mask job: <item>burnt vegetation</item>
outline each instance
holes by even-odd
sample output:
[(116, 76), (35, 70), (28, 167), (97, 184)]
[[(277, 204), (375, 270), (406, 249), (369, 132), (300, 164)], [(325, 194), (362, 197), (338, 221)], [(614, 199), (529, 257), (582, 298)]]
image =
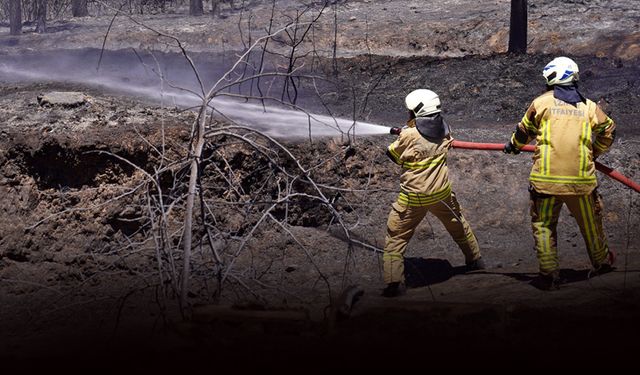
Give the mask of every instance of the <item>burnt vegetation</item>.
[[(269, 293), (290, 293), (280, 274), (286, 268), (284, 251), (280, 256), (279, 267), (259, 272), (262, 262), (254, 263), (255, 252), (272, 243), (279, 248), (277, 236), (285, 236), (298, 253), (314, 270), (316, 281), (304, 287), (313, 289), (320, 279), (326, 306), (332, 304), (332, 284), (317, 263), (317, 256), (293, 228), (338, 226), (347, 240), (345, 257), (351, 252), (350, 235), (342, 213), (354, 212), (344, 198), (351, 190), (341, 186), (350, 173), (343, 171), (345, 161), (354, 155), (354, 135), (344, 130), (338, 141), (332, 141), (334, 154), (329, 157), (313, 144), (309, 132), (309, 142), (292, 148), (257, 130), (232, 123), (217, 109), (213, 98), (225, 97), (258, 103), (264, 108), (273, 105), (302, 110), (296, 103), (302, 87), (318, 92), (317, 73), (323, 73), (317, 51), (309, 50), (316, 22), (329, 6), (328, 2), (305, 6), (292, 17), (278, 14), (274, 2), (269, 29), (257, 36), (251, 32), (251, 14), (240, 18), (238, 26), (243, 35), (244, 51), (226, 67), (223, 75), (207, 85), (181, 40), (146, 25), (133, 17), (136, 12), (100, 2), (95, 4), (114, 12), (114, 20), (121, 17), (140, 26), (148, 33), (163, 39), (177, 51), (190, 71), (195, 86), (180, 87), (181, 83), (168, 80), (157, 59), (139, 62), (168, 87), (191, 92), (197, 98), (196, 110), (172, 115), (170, 121), (133, 127), (135, 134), (118, 141), (108, 126), (125, 126), (131, 118), (130, 110), (120, 110), (111, 116), (108, 103), (87, 103), (73, 107), (40, 104), (37, 116), (50, 118), (49, 124), (82, 121), (86, 114), (95, 115), (103, 128), (95, 137), (107, 136), (102, 145), (78, 145), (64, 134), (45, 135), (42, 142), (31, 142), (28, 135), (13, 145), (5, 160), (7, 168), (16, 168), (34, 185), (29, 194), (70, 196), (75, 197), (72, 203), (65, 203), (24, 226), (16, 225), (13, 234), (25, 230), (31, 235), (46, 233), (57, 223), (76, 218), (99, 218), (90, 232), (100, 232), (99, 242), (91, 241), (87, 251), (113, 255), (122, 259), (139, 258), (138, 252), (150, 252), (155, 263), (137, 271), (144, 274), (161, 293), (161, 306), (177, 298), (182, 316), (189, 317), (193, 297), (216, 301), (249, 297), (263, 303), (270, 303)], [(110, 192), (92, 203), (88, 197), (80, 198), (88, 191), (103, 193)], [(36, 127), (31, 134), (52, 132), (52, 127)], [(299, 302), (315, 300), (317, 295), (298, 295)], [(26, 256), (9, 256), (14, 260), (34, 259)], [(350, 272), (346, 267), (341, 277), (344, 283)], [(250, 3), (242, 3), (240, 10), (249, 9)], [(159, 5), (139, 4), (141, 8)], [(314, 115), (305, 112), (310, 122)], [(311, 60), (310, 68), (301, 68)], [(101, 51), (98, 68), (104, 55)]]

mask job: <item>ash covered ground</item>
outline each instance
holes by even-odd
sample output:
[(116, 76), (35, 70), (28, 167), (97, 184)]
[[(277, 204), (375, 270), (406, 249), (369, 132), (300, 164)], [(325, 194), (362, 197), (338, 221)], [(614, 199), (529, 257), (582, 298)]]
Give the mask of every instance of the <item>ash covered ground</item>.
[[(14, 66), (42, 66), (51, 79), (0, 76), (0, 279), (2, 356), (12, 367), (58, 367), (118, 369), (199, 367), (210, 360), (222, 367), (287, 367), (301, 363), (318, 368), (460, 367), (527, 367), (607, 368), (632, 364), (635, 337), (640, 333), (640, 263), (638, 194), (602, 175), (598, 176), (605, 205), (604, 226), (618, 259), (616, 272), (589, 278), (589, 261), (577, 226), (565, 208), (559, 222), (559, 253), (564, 282), (559, 291), (543, 292), (529, 285), (538, 270), (529, 223), (527, 181), (531, 157), (452, 149), (448, 162), (455, 192), (476, 234), (489, 269), (464, 275), (462, 255), (436, 218), (428, 217), (419, 227), (407, 251), (408, 294), (396, 299), (382, 299), (381, 255), (388, 211), (397, 194), (399, 171), (383, 154), (391, 135), (280, 140), (322, 187), (327, 195), (357, 243), (350, 248), (330, 211), (321, 205), (302, 200), (275, 214), (288, 226), (264, 225), (253, 233), (221, 293), (217, 290), (215, 261), (205, 244), (195, 249), (193, 281), (188, 300), (194, 306), (234, 306), (236, 315), (218, 312), (185, 322), (178, 311), (177, 299), (159, 285), (157, 256), (145, 208), (149, 191), (140, 188), (148, 174), (165, 160), (185, 159), (195, 112), (83, 79), (56, 79), (74, 61), (95, 62), (110, 16), (63, 21), (46, 35), (0, 36), (2, 62)], [(321, 55), (310, 64), (331, 78), (317, 87), (301, 84), (299, 104), (311, 111), (391, 126), (404, 124), (403, 97), (413, 88), (428, 87), (439, 93), (457, 140), (504, 143), (529, 102), (543, 90), (540, 69), (557, 53), (572, 55), (581, 67), (581, 91), (592, 99), (605, 98), (619, 133), (612, 150), (598, 160), (635, 180), (640, 180), (640, 136), (636, 122), (640, 106), (640, 72), (637, 40), (638, 8), (634, 1), (531, 1), (529, 55), (505, 55), (508, 1), (479, 1), (469, 10), (452, 1), (438, 1), (433, 9), (422, 9), (422, 2), (347, 2), (340, 9), (341, 48), (338, 61)], [(156, 27), (164, 26), (186, 41), (203, 64), (228, 66), (240, 44), (236, 31), (240, 10), (224, 9), (225, 18), (215, 20), (158, 14), (139, 18)], [(277, 195), (264, 181), (272, 166), (251, 148), (222, 138), (218, 162), (213, 155), (202, 177), (213, 199), (231, 200), (224, 177), (232, 176), (248, 196)], [(158, 57), (169, 65), (181, 59), (135, 25), (121, 19), (108, 40), (112, 56), (133, 55), (127, 47), (164, 51)], [(218, 249), (234, 255), (242, 238), (258, 220), (252, 213), (221, 205), (211, 214), (217, 228), (228, 235)], [(86, 101), (70, 107), (43, 105), (37, 98), (52, 91), (83, 91)], [(356, 284), (365, 292), (346, 317), (335, 313), (341, 293)], [(111, 72), (128, 85), (135, 85), (125, 66)], [(74, 57), (54, 69), (46, 63), (51, 56)], [(269, 12), (269, 7), (256, 5), (256, 16)], [(550, 14), (559, 14), (554, 28), (548, 23)], [(293, 168), (290, 159), (278, 154), (285, 166)], [(427, 37), (414, 41), (416, 28)]]

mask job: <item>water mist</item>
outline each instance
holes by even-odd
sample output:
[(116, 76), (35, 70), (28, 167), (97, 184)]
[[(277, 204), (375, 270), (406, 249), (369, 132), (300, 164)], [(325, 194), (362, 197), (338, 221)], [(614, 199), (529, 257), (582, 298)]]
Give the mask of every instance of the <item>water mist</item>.
[[(96, 72), (97, 61), (100, 59), (98, 50), (82, 50), (80, 51), (52, 51), (9, 58), (0, 64), (0, 80), (14, 82), (52, 82), (71, 83), (102, 88), (109, 92), (147, 99), (160, 104), (187, 108), (201, 105), (202, 101), (198, 96), (189, 91), (196, 87), (195, 77), (180, 55), (154, 54), (152, 62), (141, 63), (139, 55), (128, 52), (111, 51), (100, 60), (100, 69)], [(216, 97), (210, 104), (215, 110), (236, 123), (253, 128), (276, 138), (330, 137), (345, 134), (360, 136), (388, 134), (389, 128), (381, 125), (310, 113), (273, 106), (260, 104)], [(214, 81), (224, 73), (217, 62), (203, 60), (200, 65), (207, 74), (202, 75), (205, 85)], [(164, 77), (175, 85), (168, 85), (149, 67), (158, 66)], [(172, 87), (178, 85), (189, 89), (183, 90)]]

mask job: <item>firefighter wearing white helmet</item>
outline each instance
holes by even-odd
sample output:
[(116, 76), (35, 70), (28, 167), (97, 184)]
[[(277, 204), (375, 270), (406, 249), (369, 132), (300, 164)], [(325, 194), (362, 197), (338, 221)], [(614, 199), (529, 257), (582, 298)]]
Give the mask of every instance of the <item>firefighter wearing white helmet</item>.
[(603, 229), (601, 196), (596, 192), (597, 183), (594, 160), (610, 149), (615, 137), (615, 123), (598, 105), (581, 94), (577, 86), (579, 69), (574, 61), (566, 57), (557, 57), (545, 66), (542, 73), (547, 85), (547, 92), (534, 99), (504, 148), (504, 152), (517, 154), (523, 146), (534, 140), (536, 144), (529, 181), (529, 188), (531, 204), (532, 227), (540, 274), (535, 283), (542, 289), (557, 289), (560, 285), (556, 227), (562, 206), (566, 204), (581, 230), (589, 257), (596, 274), (612, 271), (615, 254), (609, 249), (606, 236)]
[(543, 70), (543, 75), (548, 86), (559, 85), (567, 86), (572, 85), (579, 80), (579, 69), (577, 64), (572, 59), (565, 57), (557, 57), (546, 65)]
[(414, 117), (421, 117), (440, 112), (441, 110), (441, 104), (438, 95), (433, 91), (425, 89), (417, 89), (408, 94), (405, 99), (405, 104), (408, 110), (412, 112)]
[(397, 139), (387, 148), (387, 155), (404, 169), (400, 179), (400, 192), (389, 213), (383, 258), (384, 280), (386, 287), (383, 292), (383, 296), (392, 297), (402, 294), (405, 289), (404, 262), (404, 255), (406, 248), (418, 225), (429, 212), (440, 220), (464, 254), (467, 271), (483, 269), (484, 265), (477, 240), (462, 212), (449, 180), (446, 160), (448, 151), (453, 141), (449, 127), (441, 115), (441, 105), (438, 95), (431, 90), (419, 89), (408, 94), (405, 99), (405, 104), (410, 113), (407, 127), (400, 131)]

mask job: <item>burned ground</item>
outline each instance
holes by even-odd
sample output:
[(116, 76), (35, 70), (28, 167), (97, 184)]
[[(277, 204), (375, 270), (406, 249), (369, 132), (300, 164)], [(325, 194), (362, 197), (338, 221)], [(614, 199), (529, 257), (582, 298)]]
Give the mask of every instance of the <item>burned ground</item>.
[[(255, 148), (224, 135), (211, 140), (203, 157), (203, 193), (209, 201), (219, 201), (209, 218), (222, 235), (214, 245), (227, 257), (239, 250), (238, 239), (250, 232), (260, 219), (261, 209), (288, 187), (307, 194), (313, 191), (302, 177), (287, 186), (284, 171), (297, 176), (299, 161), (319, 185), (356, 241), (351, 248), (329, 207), (301, 196), (273, 210), (273, 217), (289, 225), (264, 224), (254, 231), (222, 291), (217, 284), (218, 268), (207, 244), (195, 249), (193, 279), (188, 301), (197, 308), (235, 306), (236, 314), (195, 315), (191, 321), (183, 321), (170, 287), (161, 284), (147, 205), (155, 189), (180, 192), (184, 187), (175, 181), (187, 171), (180, 165), (159, 175), (157, 188), (149, 185), (144, 173), (152, 173), (166, 160), (183, 160), (187, 155), (194, 112), (131, 97), (99, 86), (43, 80), (28, 82), (6, 79), (0, 89), (0, 302), (1, 357), (17, 368), (180, 369), (207, 365), (234, 368), (294, 368), (302, 363), (306, 368), (483, 367), (522, 367), (607, 368), (632, 364), (639, 321), (640, 254), (638, 224), (640, 205), (637, 194), (602, 175), (598, 176), (605, 205), (605, 230), (618, 257), (617, 272), (590, 278), (588, 257), (574, 219), (564, 210), (559, 223), (559, 251), (564, 283), (558, 292), (543, 292), (529, 284), (538, 271), (529, 225), (527, 185), (530, 157), (453, 149), (448, 158), (454, 190), (478, 238), (488, 270), (464, 274), (462, 255), (438, 221), (429, 216), (419, 227), (406, 253), (408, 295), (392, 300), (382, 299), (381, 257), (388, 209), (397, 195), (399, 170), (383, 154), (391, 135), (285, 140), (288, 153), (259, 154)], [(407, 91), (424, 86), (438, 90), (456, 139), (483, 142), (505, 142), (527, 105), (541, 90), (539, 70), (552, 56), (539, 49), (523, 57), (498, 53), (445, 58), (432, 56), (394, 57), (365, 54), (337, 60), (338, 75), (332, 73), (333, 61), (321, 60), (316, 67), (328, 75), (321, 87), (324, 101), (336, 116), (359, 119), (390, 126), (402, 125), (406, 117), (402, 101)], [(598, 160), (637, 181), (640, 177), (639, 133), (635, 123), (640, 105), (638, 61), (621, 55), (592, 53), (575, 56), (581, 67), (581, 89), (589, 98), (605, 98), (619, 130), (613, 149)], [(38, 96), (53, 91), (82, 91), (87, 103), (71, 108), (39, 105)], [(337, 313), (340, 294), (354, 284), (365, 292), (347, 316)], [(304, 95), (299, 102), (315, 112), (326, 110), (313, 95)], [(55, 40), (62, 46), (88, 47), (90, 43), (68, 37)], [(171, 228), (178, 231), (183, 213), (177, 202)], [(614, 50), (604, 42), (595, 51)], [(10, 49), (11, 60), (21, 54)], [(245, 319), (239, 310), (255, 316)], [(238, 188), (229, 189), (227, 178)]]
[[(241, 360), (240, 346), (279, 343), (261, 354), (286, 361), (275, 347), (289, 350), (294, 342), (299, 359), (315, 353), (341, 357), (353, 345), (372, 350), (390, 339), (404, 338), (417, 346), (406, 353), (425, 348), (445, 356), (463, 339), (484, 347), (477, 355), (500, 350), (512, 353), (514, 360), (531, 361), (526, 351), (546, 340), (569, 357), (581, 348), (573, 337), (590, 336), (594, 341), (614, 334), (621, 343), (636, 329), (637, 239), (638, 200), (624, 187), (600, 175), (600, 191), (606, 202), (605, 225), (612, 248), (619, 251), (620, 271), (591, 280), (587, 273), (589, 265), (580, 235), (570, 215), (563, 214), (560, 224), (560, 250), (565, 286), (551, 296), (528, 285), (537, 270), (529, 231), (526, 179), (530, 159), (525, 155), (510, 157), (478, 151), (452, 150), (449, 162), (455, 191), (479, 239), (489, 271), (464, 276), (461, 266), (464, 260), (439, 223), (430, 217), (421, 225), (407, 253), (409, 293), (399, 301), (386, 301), (377, 296), (381, 287), (380, 256), (367, 247), (357, 246), (350, 250), (327, 208), (304, 199), (274, 211), (275, 218), (288, 220), (291, 229), (313, 253), (305, 255), (293, 239), (277, 227), (257, 231), (250, 242), (250, 264), (257, 282), (280, 286), (282, 291), (261, 290), (258, 300), (238, 284), (230, 283), (220, 300), (211, 279), (214, 273), (207, 251), (200, 252), (191, 299), (194, 304), (216, 301), (270, 309), (300, 309), (311, 314), (309, 324), (289, 323), (272, 326), (232, 323), (177, 325), (176, 312), (154, 301), (156, 259), (146, 241), (148, 230), (141, 204), (144, 195), (135, 191), (117, 199), (144, 181), (140, 171), (112, 155), (117, 155), (150, 172), (157, 161), (151, 148), (163, 146), (155, 123), (165, 124), (167, 152), (179, 157), (189, 136), (185, 125), (194, 119), (192, 113), (135, 103), (127, 99), (86, 90), (91, 100), (82, 108), (39, 107), (36, 96), (60, 86), (53, 84), (17, 84), (3, 90), (3, 113), (2, 194), (3, 198), (2, 272), (7, 350), (14, 359), (40, 356), (60, 339), (83, 353), (82, 342), (97, 345), (95, 353), (84, 353), (86, 360), (107, 353), (125, 362), (137, 360), (114, 346), (142, 345), (150, 357), (178, 345), (180, 356), (225, 344), (227, 356)], [(312, 173), (317, 182), (345, 190), (326, 190), (357, 240), (379, 249), (383, 246), (386, 215), (397, 190), (398, 171), (383, 153), (392, 136), (358, 137), (351, 145), (338, 138), (290, 142), (287, 148), (307, 166), (328, 160)], [(270, 166), (267, 159), (256, 158), (251, 150), (223, 139), (214, 144), (225, 152), (246, 195), (259, 188)], [(319, 274), (327, 275), (333, 298), (337, 298), (342, 285), (359, 284), (366, 292), (350, 319), (336, 322), (332, 334), (323, 323), (330, 296)], [(636, 131), (622, 119), (616, 147), (601, 161), (636, 179), (639, 172)], [(459, 113), (453, 112), (455, 137), (462, 140), (500, 142), (510, 134), (512, 123), (495, 123), (483, 127), (454, 120)], [(221, 209), (215, 216), (216, 224), (233, 236), (245, 234), (256, 221), (249, 211), (242, 214)], [(208, 195), (230, 197), (214, 170), (225, 167), (212, 156), (203, 179)], [(403, 89), (385, 91), (397, 82), (380, 82), (380, 92), (371, 96), (371, 108), (384, 108)], [(477, 121), (488, 120), (493, 113), (514, 118), (511, 95), (504, 105), (486, 106)], [(475, 101), (472, 97), (445, 91), (453, 111)], [(477, 65), (505, 65), (505, 61), (523, 59), (499, 56), (479, 59)], [(402, 65), (442, 65), (442, 60), (391, 61), (402, 71)], [(164, 346), (147, 345), (146, 332), (167, 341)], [(626, 99), (609, 92), (611, 103), (637, 100), (632, 91), (620, 91), (632, 94)], [(550, 318), (550, 333), (539, 335), (535, 327)], [(390, 124), (385, 110), (371, 119)], [(498, 104), (503, 91), (499, 88), (489, 92)], [(263, 199), (273, 198), (277, 191), (261, 191)], [(463, 76), (472, 59), (466, 60), (457, 76)], [(344, 80), (363, 81), (361, 76), (344, 76)], [(617, 323), (600, 322), (615, 314)], [(623, 106), (619, 113), (633, 115), (632, 110)], [(49, 353), (54, 360), (67, 351)], [(284, 167), (294, 167), (282, 154)], [(211, 338), (223, 332), (228, 338)], [(71, 324), (78, 334), (68, 334)]]

